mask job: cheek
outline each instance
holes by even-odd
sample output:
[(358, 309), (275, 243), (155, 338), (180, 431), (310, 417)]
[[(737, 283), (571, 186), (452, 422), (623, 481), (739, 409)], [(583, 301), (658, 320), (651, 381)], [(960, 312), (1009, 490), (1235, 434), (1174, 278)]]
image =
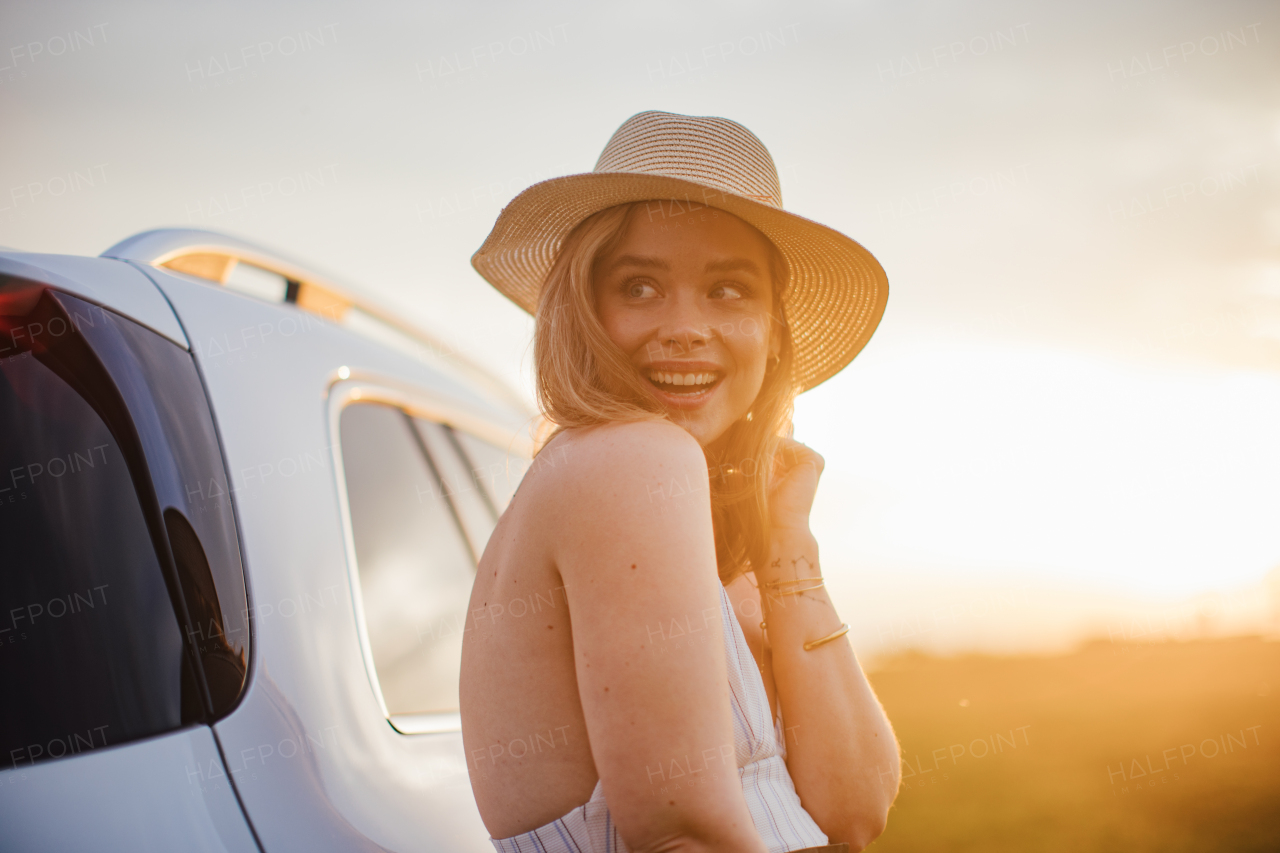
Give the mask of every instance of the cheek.
[(626, 352), (630, 350), (628, 343), (635, 333), (633, 329), (629, 328), (626, 312), (614, 310), (607, 302), (597, 301), (596, 305), (597, 315), (607, 335)]
[(737, 319), (733, 324), (732, 333), (725, 338), (733, 350), (741, 368), (750, 369), (757, 361), (763, 364), (768, 355), (767, 317), (746, 316)]

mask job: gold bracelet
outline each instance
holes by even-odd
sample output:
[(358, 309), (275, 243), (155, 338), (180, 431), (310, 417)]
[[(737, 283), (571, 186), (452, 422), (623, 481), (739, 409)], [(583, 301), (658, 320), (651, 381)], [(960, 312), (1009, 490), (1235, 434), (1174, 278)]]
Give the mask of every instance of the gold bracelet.
[(813, 586), (796, 588), (790, 590), (773, 593), (780, 596), (797, 595), (804, 592), (821, 588), (826, 584), (823, 583), (819, 583)]
[(813, 581), (820, 581), (825, 580), (820, 576), (815, 577), (799, 578), (789, 580), (773, 581), (768, 582), (764, 585), (768, 588), (776, 588), (788, 584), (799, 583)]
[(817, 640), (804, 643), (804, 650), (808, 651), (835, 640), (849, 632), (850, 628), (849, 623), (842, 623), (841, 628), (823, 638)]

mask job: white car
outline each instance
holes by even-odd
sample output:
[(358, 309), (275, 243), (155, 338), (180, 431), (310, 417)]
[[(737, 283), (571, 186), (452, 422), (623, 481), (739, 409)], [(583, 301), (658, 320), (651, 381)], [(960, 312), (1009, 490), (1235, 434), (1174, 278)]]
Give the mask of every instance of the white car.
[(457, 710), (460, 651), (476, 560), (530, 460), (535, 415), (510, 388), (433, 340), (299, 267), (234, 238), (202, 231), (160, 230), (135, 235), (96, 258), (0, 252), (0, 732), (0, 849), (27, 851), (491, 851), (471, 793)]

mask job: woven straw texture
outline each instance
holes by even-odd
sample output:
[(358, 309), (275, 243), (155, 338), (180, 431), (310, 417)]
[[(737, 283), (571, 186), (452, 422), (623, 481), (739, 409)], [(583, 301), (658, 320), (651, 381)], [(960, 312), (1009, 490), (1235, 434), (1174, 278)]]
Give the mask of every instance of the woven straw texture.
[(706, 206), (728, 211), (757, 228), (778, 247), (789, 265), (790, 281), (782, 299), (796, 349), (792, 380), (803, 391), (818, 385), (845, 367), (867, 343), (883, 315), (889, 287), (883, 268), (865, 248), (839, 232), (784, 210), (775, 163), (760, 140), (742, 125), (723, 118), (686, 116), (646, 111), (627, 120), (609, 140), (593, 172), (550, 179), (526, 189), (502, 211), (488, 238), (472, 258), (473, 267), (492, 285), (526, 311), (535, 312), (539, 291), (564, 239), (578, 223), (595, 212), (626, 203), (650, 200), (675, 201), (662, 207), (667, 216)]

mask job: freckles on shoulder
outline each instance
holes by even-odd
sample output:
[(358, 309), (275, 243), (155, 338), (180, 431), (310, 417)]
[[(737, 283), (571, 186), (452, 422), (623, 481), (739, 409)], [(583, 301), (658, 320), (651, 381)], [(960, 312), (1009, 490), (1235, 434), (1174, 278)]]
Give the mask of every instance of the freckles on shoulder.
[(546, 471), (547, 494), (576, 502), (576, 506), (589, 507), (594, 515), (628, 515), (637, 510), (661, 510), (684, 496), (695, 494), (709, 500), (709, 480), (704, 453), (696, 438), (683, 428), (667, 421), (636, 421), (600, 424), (583, 431), (561, 449), (566, 462)]

